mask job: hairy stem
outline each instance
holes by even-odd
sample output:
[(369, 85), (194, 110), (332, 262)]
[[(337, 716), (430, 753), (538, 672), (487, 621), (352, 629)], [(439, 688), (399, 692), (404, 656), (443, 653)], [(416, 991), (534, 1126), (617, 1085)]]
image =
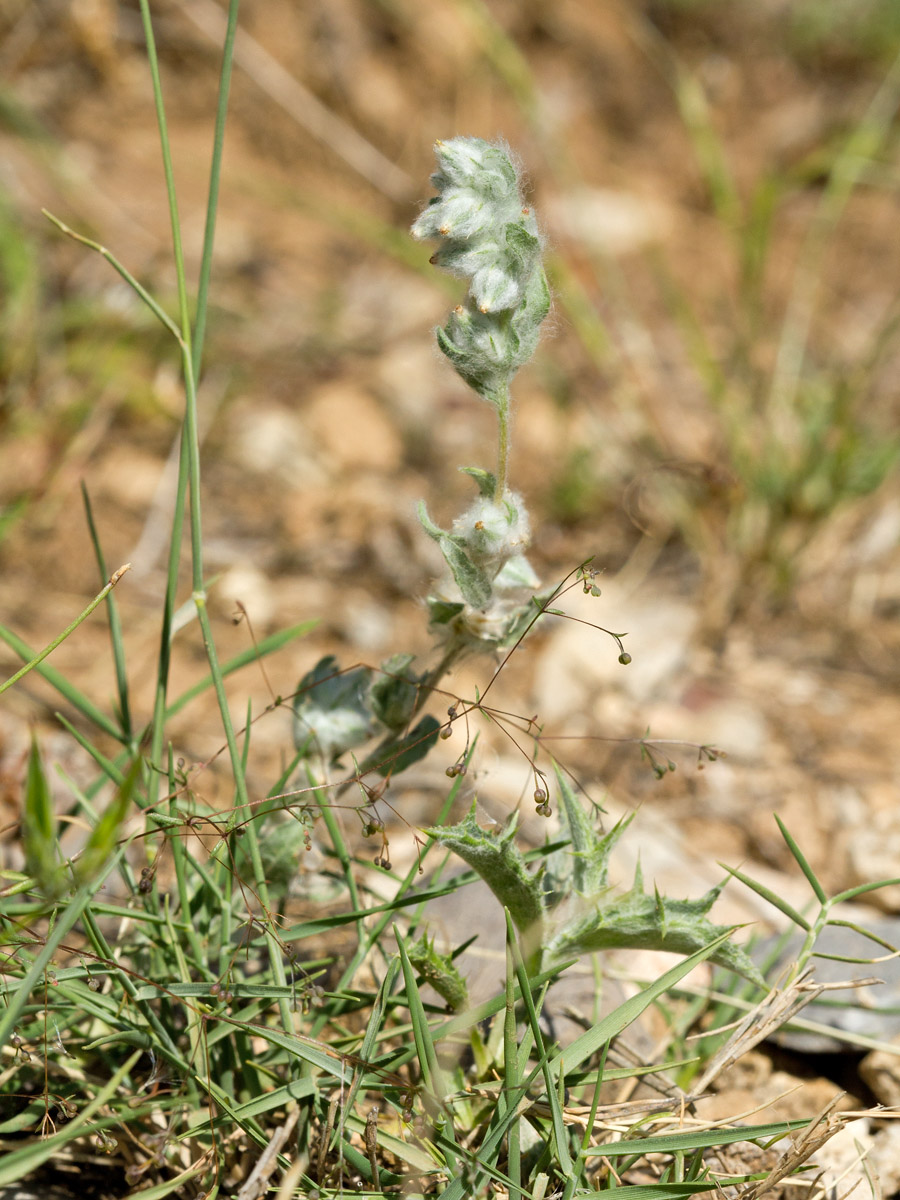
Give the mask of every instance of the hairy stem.
[(496, 404), (498, 419), (498, 456), (494, 499), (495, 503), (499, 503), (507, 490), (509, 459), (510, 398), (508, 387), (497, 397)]

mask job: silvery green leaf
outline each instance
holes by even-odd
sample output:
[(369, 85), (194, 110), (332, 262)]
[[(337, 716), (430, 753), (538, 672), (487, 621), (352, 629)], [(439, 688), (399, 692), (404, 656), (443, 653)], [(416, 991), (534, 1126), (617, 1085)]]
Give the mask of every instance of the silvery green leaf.
[(460, 277), (471, 277), (479, 271), (490, 268), (501, 259), (503, 249), (498, 242), (487, 236), (482, 236), (468, 240), (447, 239), (439, 245), (431, 261), (436, 266)]
[(485, 316), (468, 303), (453, 310), (446, 326), (435, 330), (439, 347), (464, 381), (484, 399), (497, 406), (499, 396), (505, 395), (512, 373), (510, 365), (513, 352), (519, 345), (519, 338), (509, 329), (500, 328), (494, 315)]
[(368, 694), (372, 673), (368, 668), (358, 667), (342, 673), (334, 656), (325, 656), (300, 682), (294, 705), (294, 738), (297, 749), (318, 753), (330, 760), (368, 740), (378, 730), (378, 724), (368, 706)]
[(505, 561), (526, 549), (530, 541), (530, 525), (527, 512), (520, 496), (507, 490), (499, 502), (490, 497), (480, 496), (453, 523), (451, 536), (453, 540), (472, 562), (482, 568), (492, 577), (498, 572)]
[(448, 601), (437, 597), (429, 596), (426, 601), (429, 611), (431, 624), (435, 626), (447, 625), (465, 609), (465, 605), (461, 602)]
[(381, 674), (376, 677), (369, 690), (369, 705), (374, 716), (390, 730), (397, 731), (404, 728), (413, 715), (418, 697), (420, 677), (409, 670), (415, 656), (411, 654), (396, 654), (381, 664)]
[(535, 218), (522, 202), (516, 170), (506, 150), (475, 138), (457, 138), (434, 146), (440, 169), (431, 178), (438, 193), (412, 226), (413, 235), (440, 241), (432, 263), (470, 280), (467, 301), (456, 308), (444, 328), (435, 331), (439, 345), (460, 376), (481, 396), (501, 411), (508, 402), (508, 388), (513, 375), (529, 358), (537, 345), (540, 324), (549, 309), (549, 291), (540, 262), (541, 240)]
[(483, 313), (494, 313), (513, 308), (519, 301), (521, 294), (520, 281), (515, 270), (502, 261), (496, 261), (482, 267), (472, 276), (471, 287), (471, 294), (477, 308)]
[(453, 241), (472, 238), (491, 228), (493, 217), (493, 208), (477, 191), (470, 188), (450, 188), (443, 193), (438, 204), (432, 209), (427, 209), (425, 214), (431, 217), (429, 224), (437, 227), (427, 234), (419, 232), (420, 221), (412, 229), (417, 236), (432, 237), (438, 235)]
[(541, 242), (533, 216), (520, 218), (507, 224), (504, 231), (505, 250), (510, 259), (514, 260), (518, 266), (521, 275), (530, 274), (539, 261), (541, 249)]
[(541, 249), (539, 238), (520, 223), (510, 223), (505, 227), (503, 244), (496, 247), (496, 251), (489, 256), (484, 256), (472, 272), (471, 295), (481, 313), (498, 312), (520, 305), (538, 261)]
[(551, 301), (550, 290), (543, 269), (539, 267), (530, 274), (521, 302), (513, 312), (510, 323), (516, 343), (514, 356), (515, 370), (529, 360), (537, 346), (540, 336), (540, 327), (549, 312)]
[(440, 541), (441, 537), (446, 536), (446, 532), (432, 521), (429, 515), (424, 501), (419, 501), (417, 508), (418, 519), (424, 530), (433, 540)]
[(493, 497), (496, 489), (496, 478), (493, 473), (482, 468), (474, 467), (459, 467), (460, 472), (464, 473), (472, 477), (475, 481), (478, 487), (481, 496), (489, 499)]
[(482, 568), (474, 564), (452, 536), (446, 534), (439, 539), (439, 545), (465, 603), (475, 609), (482, 609), (490, 602), (492, 590), (490, 578)]
[(533, 591), (539, 587), (540, 580), (525, 555), (520, 554), (512, 557), (507, 560), (494, 580), (494, 591), (505, 590), (526, 590)]
[(455, 826), (431, 828), (427, 831), (429, 835), (452, 850), (481, 876), (502, 905), (506, 907), (520, 932), (539, 938), (543, 918), (544, 900), (539, 878), (529, 873), (521, 854), (513, 841), (516, 824), (513, 818), (499, 835), (487, 832), (478, 825), (474, 806), (463, 820)]
[(373, 752), (363, 765), (362, 770), (375, 769), (383, 776), (397, 775), (425, 757), (436, 743), (441, 725), (432, 715), (426, 715), (406, 734), (379, 745), (377, 751)]
[(425, 240), (440, 236), (441, 217), (441, 196), (435, 196), (430, 199), (424, 209), (411, 227), (411, 232), (414, 237)]

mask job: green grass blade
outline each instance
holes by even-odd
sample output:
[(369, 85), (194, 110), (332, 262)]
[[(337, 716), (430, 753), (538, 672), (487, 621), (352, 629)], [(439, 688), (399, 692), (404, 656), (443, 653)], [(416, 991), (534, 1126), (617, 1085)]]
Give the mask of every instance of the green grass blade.
[(78, 883), (90, 885), (104, 863), (110, 860), (114, 853), (123, 822), (133, 799), (133, 792), (143, 770), (143, 761), (138, 755), (127, 772), (115, 796), (91, 831), (83, 851), (75, 865), (75, 878)]
[(832, 907), (839, 904), (853, 899), (863, 894), (886, 887), (900, 885), (900, 878), (882, 879), (872, 883), (861, 884), (846, 890), (833, 897), (831, 903)]
[(572, 1171), (573, 1167), (568, 1144), (568, 1137), (558, 1094), (559, 1090), (564, 1084), (562, 1078), (562, 1063), (558, 1056), (553, 1063), (560, 1069), (554, 1074), (544, 1047), (538, 1016), (533, 999), (530, 981), (507, 913), (507, 935), (523, 1000), (530, 1024), (546, 1088), (546, 1099), (550, 1108), (555, 1147), (561, 1172), (566, 1175)]
[[(671, 1182), (665, 1181), (652, 1184), (618, 1186), (582, 1194), (589, 1195), (599, 1195), (616, 1200), (667, 1200), (675, 1200), (703, 1193), (710, 1195), (719, 1194), (719, 1189), (713, 1180), (695, 1180), (687, 1182)], [(728, 1178), (727, 1183), (742, 1182)], [(628, 1198), (623, 1194), (628, 1190)]]
[[(304, 636), (318, 625), (318, 620), (309, 620), (273, 634), (252, 647), (232, 657), (220, 666), (221, 678), (226, 678), (237, 670), (277, 651), (295, 639)], [(166, 720), (178, 713), (191, 701), (214, 685), (213, 675), (207, 675), (167, 706), (165, 713)]]
[(26, 778), (23, 808), (22, 833), (27, 871), (36, 881), (44, 895), (52, 898), (57, 895), (64, 881), (58, 855), (58, 844), (51, 792), (42, 761), (36, 734), (32, 733)]
[(215, 124), (205, 226), (194, 327), (192, 353), (192, 370), (195, 381), (199, 382), (205, 338), (208, 303), (209, 284), (211, 272), (227, 111), (240, 0), (230, 0), (223, 50)]
[(410, 961), (402, 935), (395, 925), (395, 933), (398, 943), (400, 959), (417, 1058), (419, 1063), (424, 1087), (431, 1096), (431, 1116), (437, 1115), (440, 1103), (447, 1090), (444, 1084), (443, 1074), (438, 1064), (433, 1040), (415, 978), (415, 972)]
[[(119, 718), (124, 738), (130, 743), (133, 739), (130, 711), (129, 694), (129, 687), (121, 622), (114, 594), (110, 591), (106, 598), (106, 604), (119, 704)], [(93, 515), (92, 507), (86, 485), (82, 480), (81, 491), (89, 532), (100, 572), (101, 579), (110, 578)]]
[[(131, 564), (125, 564), (114, 573), (98, 594), (69, 626), (68, 626), (42, 650), (30, 658), (22, 668), (0, 685), (0, 695), (30, 671), (38, 667), (46, 657), (64, 641), (94, 610), (107, 596), (126, 572), (130, 569)], [(23, 655), (20, 648), (25, 644), (6, 631), (0, 631), (0, 635), (22, 657), (28, 657), (28, 652)], [(122, 735), (117, 731), (115, 736), (122, 741)]]
[(773, 814), (779, 829), (791, 853), (803, 872), (820, 903), (825, 906), (828, 902), (827, 895), (814, 873), (808, 861), (778, 815)]
[(609, 1158), (656, 1153), (675, 1153), (681, 1151), (712, 1148), (747, 1141), (763, 1141), (768, 1144), (798, 1130), (810, 1127), (809, 1119), (797, 1119), (755, 1126), (751, 1125), (728, 1129), (717, 1126), (698, 1132), (678, 1132), (643, 1138), (629, 1139), (589, 1147), (583, 1152), (585, 1156), (603, 1156)]
[(330, 1054), (311, 1041), (307, 1042), (296, 1036), (283, 1033), (278, 1030), (257, 1024), (244, 1024), (234, 1021), (234, 1025), (245, 1030), (248, 1036), (261, 1038), (287, 1051), (291, 1057), (309, 1065), (336, 1079), (343, 1085), (348, 1085), (350, 1081), (350, 1071), (339, 1054)]
[(706, 959), (732, 935), (728, 931), (666, 972), (637, 995), (626, 1001), (592, 1028), (557, 1054), (551, 1063), (551, 1067), (569, 1072), (594, 1054), (615, 1036), (625, 1029), (656, 999), (671, 989), (687, 974)]
[(504, 1051), (503, 1094), (507, 1112), (514, 1114), (507, 1134), (507, 1172), (511, 1183), (510, 1196), (521, 1193), (521, 1131), (520, 1120), (514, 1113), (518, 1098), (515, 1094), (520, 1082), (519, 1071), (515, 991), (514, 983), (516, 975), (513, 951), (515, 936), (508, 910), (504, 909), (507, 924), (505, 1010), (504, 1017)]
[[(378, 1037), (381, 1031), (385, 1015), (387, 998), (391, 996), (396, 978), (400, 968), (400, 959), (395, 957), (391, 961), (372, 1007), (365, 1034), (357, 1055), (362, 1061), (369, 1062), (374, 1057), (377, 1047)], [(351, 1111), (363, 1077), (358, 1071), (355, 1075), (345, 1103), (345, 1111)]]
[[(157, 1185), (140, 1189), (141, 1200), (164, 1200), (164, 1198), (173, 1194), (184, 1196), (184, 1185), (209, 1171), (209, 1164), (203, 1161), (200, 1165), (192, 1166), (176, 1176)], [(215, 1200), (217, 1192), (215, 1187), (212, 1191), (205, 1193), (205, 1200)]]
[[(401, 1161), (405, 1162), (416, 1172), (422, 1174), (433, 1174), (436, 1170), (435, 1159), (413, 1143), (400, 1138), (379, 1127), (378, 1142), (382, 1147)], [(344, 1121), (345, 1128), (359, 1134), (361, 1141), (365, 1131), (365, 1121), (352, 1113), (346, 1111)], [(416, 1194), (403, 1191), (403, 1194), (413, 1196)]]
[(719, 865), (733, 877), (737, 879), (781, 912), (800, 928), (808, 932), (812, 929), (811, 923), (785, 900), (770, 889), (759, 883), (742, 872), (719, 862)]
[(59, 945), (80, 919), (89, 904), (94, 890), (102, 885), (103, 880), (116, 866), (115, 858), (108, 866), (98, 883), (90, 887), (82, 886), (62, 910), (27, 972), (15, 992), (11, 992), (7, 1005), (0, 1017), (0, 1046), (5, 1045), (33, 991), (40, 982)]
[(180, 324), (180, 336), (183, 343), (189, 347), (191, 338), (190, 319), (180, 224), (173, 168), (156, 46), (148, 0), (139, 0), (139, 4), (146, 45), (146, 49), (152, 84), (161, 148), (172, 239), (179, 302)]
[(234, 1108), (233, 1113), (229, 1115), (229, 1119), (235, 1118), (240, 1121), (254, 1119), (275, 1108), (282, 1107), (289, 1102), (304, 1099), (316, 1094), (317, 1089), (313, 1080), (308, 1077), (295, 1079), (279, 1088), (270, 1091)]
[[(869, 930), (857, 923), (849, 920), (837, 918), (830, 918), (825, 922), (826, 926), (837, 926), (849, 929), (866, 939), (884, 948), (892, 955), (897, 953), (897, 947), (885, 938)], [(830, 957), (838, 961), (854, 961), (862, 963), (872, 961), (871, 958), (850, 959), (844, 956), (817, 953), (816, 957)]]
[(167, 714), (166, 707), (171, 658), (176, 595), (178, 586), (186, 500), (188, 463), (187, 432), (183, 426), (180, 440), (178, 474), (175, 492), (167, 567), (166, 585), (163, 599), (153, 713), (150, 729), (150, 762), (160, 770), (160, 781), (162, 781), (163, 755)]
[[(106, 779), (118, 786), (123, 782), (125, 775), (115, 762), (108, 758), (60, 712), (56, 711), (54, 715), (61, 725), (84, 750), (99, 767)], [(97, 789), (92, 789), (93, 795)], [(104, 780), (100, 780), (101, 786)]]
[(116, 271), (135, 292), (142, 301), (172, 335), (180, 341), (181, 337), (178, 328), (157, 302), (113, 254), (104, 246), (76, 232), (46, 209), (41, 209), (43, 215), (55, 225), (62, 233), (90, 249), (99, 253)]
[(416, 982), (414, 970), (410, 962), (403, 937), (396, 925), (394, 931), (398, 946), (414, 1040), (425, 1092), (423, 1098), (427, 1112), (433, 1121), (442, 1123), (445, 1136), (450, 1141), (445, 1147), (448, 1168), (453, 1174), (459, 1169), (455, 1150), (453, 1128), (452, 1121), (444, 1120), (443, 1099), (448, 1091), (442, 1070), (438, 1061), (434, 1042)]
[[(124, 742), (121, 730), (81, 692), (76, 688), (55, 668), (45, 663), (41, 663), (34, 668), (38, 674), (54, 687), (76, 710), (100, 729), (119, 742)], [(25, 661), (35, 658), (34, 652), (25, 642), (5, 626), (0, 625), (0, 639), (13, 649)]]
[(742, 217), (742, 204), (734, 178), (727, 161), (722, 143), (713, 123), (707, 99), (698, 75), (675, 62), (673, 77), (673, 83), (681, 116), (693, 146), (695, 155), (708, 188), (717, 215), (725, 227), (735, 232), (740, 226)]

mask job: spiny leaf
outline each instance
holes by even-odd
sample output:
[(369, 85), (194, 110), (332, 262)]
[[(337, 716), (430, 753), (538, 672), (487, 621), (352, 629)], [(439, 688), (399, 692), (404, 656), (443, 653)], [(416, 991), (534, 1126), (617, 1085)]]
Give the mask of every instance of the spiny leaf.
[(484, 879), (501, 904), (507, 907), (518, 929), (532, 937), (539, 936), (544, 912), (544, 900), (539, 879), (528, 872), (521, 854), (513, 842), (516, 822), (513, 818), (499, 835), (488, 833), (477, 824), (474, 805), (463, 821), (454, 826), (432, 828), (427, 831), (430, 836), (456, 853)]
[[(728, 927), (716, 925), (705, 916), (721, 891), (721, 885), (717, 885), (697, 900), (674, 900), (655, 893), (652, 897), (636, 887), (623, 895), (604, 895), (565, 922), (556, 933), (549, 948), (551, 955), (555, 958), (613, 948), (642, 948), (667, 951), (689, 955), (728, 932)], [(711, 955), (711, 961), (732, 970), (763, 989), (766, 985), (758, 969), (740, 945), (728, 940)]]
[(618, 822), (608, 834), (600, 835), (591, 821), (558, 764), (554, 762), (561, 816), (571, 841), (571, 851), (561, 851), (560, 855), (568, 858), (570, 866), (571, 886), (577, 894), (584, 896), (595, 896), (608, 886), (608, 862), (612, 848), (633, 819), (633, 813)]
[(460, 1011), (468, 1006), (468, 991), (466, 983), (450, 956), (441, 954), (435, 949), (434, 942), (425, 935), (420, 940), (408, 947), (409, 960), (423, 978), (446, 1002), (452, 1011)]

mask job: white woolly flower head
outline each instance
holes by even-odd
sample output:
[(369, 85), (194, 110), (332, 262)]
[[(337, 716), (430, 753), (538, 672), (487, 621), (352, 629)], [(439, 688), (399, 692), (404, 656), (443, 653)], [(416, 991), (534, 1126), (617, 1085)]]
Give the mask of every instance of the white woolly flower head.
[(439, 242), (431, 262), (470, 282), (465, 304), (458, 306), (445, 329), (437, 331), (439, 345), (463, 378), (484, 398), (492, 402), (508, 388), (510, 379), (536, 348), (539, 327), (549, 311), (550, 297), (541, 262), (542, 242), (536, 219), (522, 199), (518, 174), (506, 148), (476, 138), (460, 137), (434, 146), (439, 168), (431, 177), (437, 191), (411, 228), (415, 237)]
[(453, 522), (452, 533), (464, 548), (471, 561), (484, 568), (497, 570), (510, 559), (525, 552), (530, 542), (530, 528), (528, 516), (521, 496), (507, 491), (499, 502), (485, 496), (479, 496), (467, 511)]

